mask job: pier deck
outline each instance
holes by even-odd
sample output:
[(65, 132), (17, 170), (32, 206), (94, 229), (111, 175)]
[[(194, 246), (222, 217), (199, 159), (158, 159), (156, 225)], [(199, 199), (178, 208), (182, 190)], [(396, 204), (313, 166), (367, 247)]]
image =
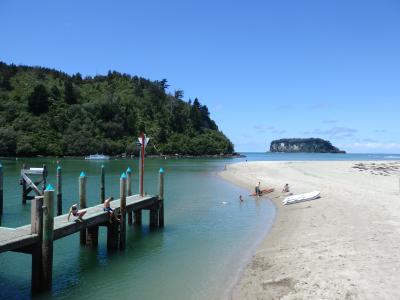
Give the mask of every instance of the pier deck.
[[(83, 218), (83, 222), (77, 222), (75, 217), (71, 216), (69, 223), (67, 220), (68, 213), (54, 218), (54, 240), (73, 234), (90, 227), (103, 225), (108, 223), (109, 219), (108, 213), (103, 211), (103, 203), (86, 209), (87, 211)], [(34, 244), (38, 241), (38, 234), (31, 234), (31, 224), (15, 228), (0, 227), (0, 252), (11, 251), (15, 251)], [(145, 196), (133, 195), (126, 198), (126, 208), (128, 213), (134, 211), (142, 209), (149, 209), (158, 203), (158, 196)], [(110, 202), (111, 207), (118, 212), (120, 208), (120, 199), (117, 199)]]

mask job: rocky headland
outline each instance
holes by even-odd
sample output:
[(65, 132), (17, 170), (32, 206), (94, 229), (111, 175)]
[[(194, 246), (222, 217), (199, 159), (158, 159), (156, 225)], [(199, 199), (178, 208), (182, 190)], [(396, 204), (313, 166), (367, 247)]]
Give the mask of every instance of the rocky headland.
[(332, 145), (330, 141), (325, 140), (318, 138), (307, 138), (303, 139), (297, 138), (292, 138), (288, 139), (281, 139), (272, 141), (270, 145), (270, 152), (286, 152), (290, 153), (295, 152), (320, 153), (346, 153), (344, 150), (340, 150), (336, 147)]

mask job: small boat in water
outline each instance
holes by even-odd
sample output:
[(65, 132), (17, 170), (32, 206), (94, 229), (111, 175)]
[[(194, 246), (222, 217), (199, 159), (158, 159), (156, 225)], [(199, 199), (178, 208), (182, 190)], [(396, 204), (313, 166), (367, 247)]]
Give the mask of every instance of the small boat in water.
[(316, 199), (320, 197), (320, 191), (315, 191), (311, 192), (302, 194), (294, 195), (286, 197), (283, 201), (283, 204), (286, 205), (302, 202)]
[(85, 160), (109, 160), (110, 158), (111, 157), (103, 154), (93, 154), (95, 155), (90, 155), (85, 157)]

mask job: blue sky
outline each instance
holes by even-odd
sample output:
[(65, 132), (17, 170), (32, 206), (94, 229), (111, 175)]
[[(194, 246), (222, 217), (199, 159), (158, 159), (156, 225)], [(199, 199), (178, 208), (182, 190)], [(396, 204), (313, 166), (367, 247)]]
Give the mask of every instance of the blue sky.
[(336, 145), (350, 152), (367, 152), (400, 153), (400, 1), (306, 1), (295, 0), (257, 1), (161, 1), (34, 1), (2, 0), (0, 4), (0, 60), (9, 63), (44, 66), (59, 69), (72, 74), (78, 72), (87, 75), (104, 74), (111, 69), (156, 80), (167, 78), (172, 89), (184, 89), (186, 99), (198, 97), (202, 104), (206, 104), (220, 128), (234, 143), (237, 151), (265, 151), (273, 139), (288, 137), (319, 137), (329, 139)]

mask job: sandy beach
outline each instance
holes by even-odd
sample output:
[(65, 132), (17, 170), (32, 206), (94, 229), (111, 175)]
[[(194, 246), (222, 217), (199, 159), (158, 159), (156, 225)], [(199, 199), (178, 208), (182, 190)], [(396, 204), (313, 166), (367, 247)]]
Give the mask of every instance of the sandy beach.
[[(274, 202), (277, 208), (277, 214), (273, 227), (259, 247), (232, 292), (232, 299), (400, 299), (400, 210), (399, 178), (400, 172), (400, 162), (347, 162), (343, 161), (321, 162), (308, 162), (245, 162), (229, 165), (220, 175), (225, 179), (247, 189), (252, 192), (257, 182), (261, 180), (261, 188), (272, 187), (277, 191), (268, 195)], [(289, 184), (291, 193), (296, 194), (317, 190), (321, 191), (321, 199), (285, 206), (281, 205), (285, 195), (280, 192), (285, 183)], [(245, 197), (245, 201), (255, 201), (250, 197)]]

